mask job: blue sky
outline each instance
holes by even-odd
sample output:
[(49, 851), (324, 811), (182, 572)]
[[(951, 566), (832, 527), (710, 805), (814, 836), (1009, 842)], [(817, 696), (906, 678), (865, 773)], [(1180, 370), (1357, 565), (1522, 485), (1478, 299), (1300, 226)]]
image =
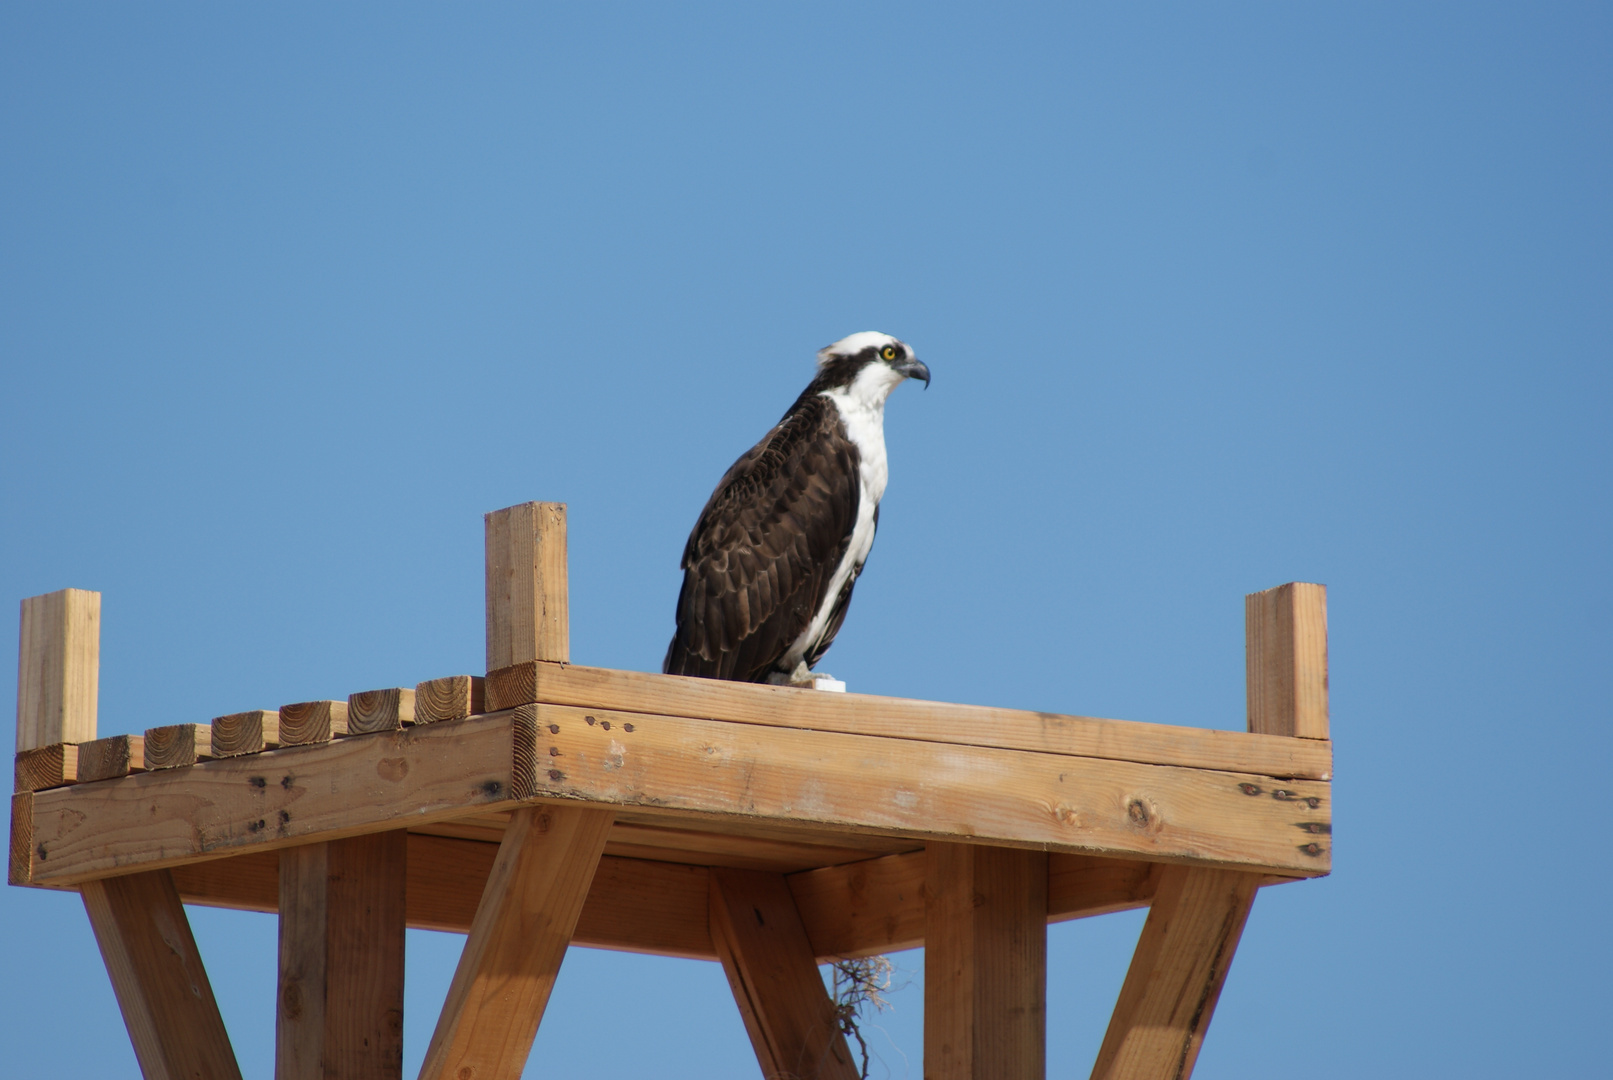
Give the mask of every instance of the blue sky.
[[(713, 482), (806, 385), (814, 349), (855, 330), (884, 329), (914, 344), (936, 378), (898, 391), (887, 412), (892, 475), (875, 549), (827, 668), (860, 691), (1219, 727), (1243, 726), (1242, 594), (1297, 578), (1329, 584), (1338, 843), (1332, 878), (1266, 891), (1257, 901), (1196, 1076), (1246, 1076), (1251, 1062), (1304, 1060), (1309, 1077), (1588, 1075), (1603, 1067), (1610, 874), (1597, 835), (1613, 749), (1607, 688), (1613, 535), (1613, 15), (1598, 5), (727, 6), (6, 5), (0, 17), (0, 597), (82, 586), (104, 592), (100, 732), (107, 734), (477, 669), (482, 659), (481, 513), (530, 498), (570, 503), (574, 659), (652, 671), (669, 637), (682, 542)], [(528, 1075), (749, 1076), (755, 1063), (716, 965), (572, 951)], [(0, 890), (0, 1034), (18, 1074), (134, 1076), (135, 1065), (81, 907), (72, 896)], [(1050, 1076), (1086, 1074), (1142, 919), (1135, 913), (1058, 926), (1050, 936)], [(268, 915), (191, 913), (247, 1077), (270, 1076), (275, 922)], [(412, 1076), (452, 969), (458, 939), (411, 932), (406, 1052)], [(875, 1076), (919, 1076), (922, 957), (902, 955), (913, 985), (896, 996)]]

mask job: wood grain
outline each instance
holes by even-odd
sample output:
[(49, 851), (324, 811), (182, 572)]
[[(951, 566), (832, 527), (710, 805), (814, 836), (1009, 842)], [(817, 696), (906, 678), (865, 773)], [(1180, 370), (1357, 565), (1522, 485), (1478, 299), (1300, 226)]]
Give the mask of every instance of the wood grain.
[(211, 725), (179, 724), (148, 728), (144, 734), (143, 754), (147, 770), (161, 770), (183, 768), (212, 758), (211, 743)]
[(486, 712), (484, 693), (485, 679), (481, 676), (458, 675), (424, 681), (415, 687), (415, 723), (429, 723), (456, 720)]
[(57, 743), (17, 752), (14, 764), (14, 791), (21, 792), (40, 791), (78, 783), (78, 745), (68, 743)]
[(232, 757), (279, 748), (279, 711), (251, 710), (215, 718), (211, 722), (211, 748), (215, 757)]
[(89, 590), (67, 589), (25, 599), (21, 602), (17, 699), (17, 735), (15, 749), (20, 752), (59, 743), (83, 743), (97, 738), (98, 671), (101, 594)]
[(8, 882), (12, 885), (25, 885), (31, 882), (35, 847), (33, 838), (34, 816), (33, 805), (34, 793), (26, 791), (14, 793), (11, 801), (10, 840), (8, 872)]
[(1254, 773), (1270, 777), (1324, 779), (1331, 775), (1331, 745), (1324, 742), (1297, 742), (1274, 735), (1100, 719), (988, 707), (851, 694), (830, 694), (813, 690), (535, 662), (490, 671), (486, 690), (489, 708), (506, 708), (536, 702), (793, 728), (1052, 753), (1105, 759)]
[(327, 743), (334, 737), (348, 734), (348, 703), (344, 701), (321, 700), (283, 705), (278, 712), (278, 730), (281, 747), (289, 747)]
[(1091, 1075), (1097, 1080), (1186, 1080), (1191, 1074), (1260, 881), (1256, 876), (1232, 871), (1175, 866), (1165, 870)]
[(78, 748), (78, 782), (85, 783), (116, 778), (145, 770), (143, 735), (115, 735), (81, 744)]
[(612, 818), (609, 810), (546, 806), (524, 808), (514, 814), (484, 891), (420, 1073), (421, 1080), (519, 1080), (598, 863)]
[(927, 1080), (983, 1080), (1000, 1077), (1033, 1080), (1045, 1076), (1046, 994), (1047, 857), (1040, 853), (953, 843), (931, 843), (926, 865), (924, 1074)]
[(390, 688), (359, 692), (348, 697), (347, 733), (353, 735), (395, 730), (415, 723), (416, 690), (407, 688)]
[(487, 657), (488, 670), (534, 660), (569, 662), (569, 615), (566, 518), (566, 504), (531, 502), (488, 513), (485, 518)]
[(859, 1075), (816, 964), (815, 956), (789, 888), (783, 875), (732, 869), (710, 870), (710, 932), (765, 1078), (809, 1080), (855, 1080)]
[(1310, 583), (1291, 583), (1246, 596), (1246, 661), (1249, 732), (1326, 741), (1329, 730), (1326, 587)]
[(114, 989), (145, 1080), (239, 1080), (240, 1072), (177, 891), (166, 869), (87, 882), (80, 891)]

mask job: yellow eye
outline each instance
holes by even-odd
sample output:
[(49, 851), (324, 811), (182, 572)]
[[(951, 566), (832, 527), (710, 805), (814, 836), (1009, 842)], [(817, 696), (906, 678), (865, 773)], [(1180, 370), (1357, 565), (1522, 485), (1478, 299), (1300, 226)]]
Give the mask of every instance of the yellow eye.
[(897, 349), (892, 345), (886, 345), (881, 350), (880, 354), (884, 360), (890, 361), (896, 359), (897, 355)]

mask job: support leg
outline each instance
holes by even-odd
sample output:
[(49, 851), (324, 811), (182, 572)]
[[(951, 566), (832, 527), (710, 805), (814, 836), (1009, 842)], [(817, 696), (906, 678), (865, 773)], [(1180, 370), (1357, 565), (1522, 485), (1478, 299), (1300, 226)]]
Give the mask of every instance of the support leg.
[(279, 970), (276, 1022), (276, 1080), (397, 1080), (401, 1079), (405, 933), (406, 835), (402, 830), (286, 849), (280, 855), (279, 902), (280, 917)]
[(422, 1080), (519, 1080), (604, 846), (614, 814), (611, 810), (563, 806), (540, 806), (516, 810), (507, 829), (479, 905), (420, 1074)]
[(1190, 1076), (1257, 889), (1260, 875), (1234, 871), (1170, 866), (1163, 875), (1092, 1073), (1093, 1080), (1185, 1080)]
[(710, 931), (765, 1077), (795, 1080), (854, 1080), (859, 1074), (838, 1023), (796, 904), (782, 874), (713, 868), (710, 873)]
[(174, 882), (166, 869), (88, 882), (81, 887), (82, 898), (105, 962), (145, 1080), (191, 1080), (198, 1077), (220, 1080), (240, 1080), (239, 1069)]

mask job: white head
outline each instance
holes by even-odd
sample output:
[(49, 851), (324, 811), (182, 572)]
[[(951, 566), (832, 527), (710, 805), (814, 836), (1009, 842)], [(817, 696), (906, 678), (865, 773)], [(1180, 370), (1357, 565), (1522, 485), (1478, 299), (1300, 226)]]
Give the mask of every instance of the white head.
[(816, 392), (839, 391), (874, 405), (881, 405), (893, 388), (907, 378), (921, 378), (928, 387), (931, 372), (915, 355), (911, 347), (886, 333), (865, 331), (852, 334), (817, 351), (818, 374), (810, 389)]

